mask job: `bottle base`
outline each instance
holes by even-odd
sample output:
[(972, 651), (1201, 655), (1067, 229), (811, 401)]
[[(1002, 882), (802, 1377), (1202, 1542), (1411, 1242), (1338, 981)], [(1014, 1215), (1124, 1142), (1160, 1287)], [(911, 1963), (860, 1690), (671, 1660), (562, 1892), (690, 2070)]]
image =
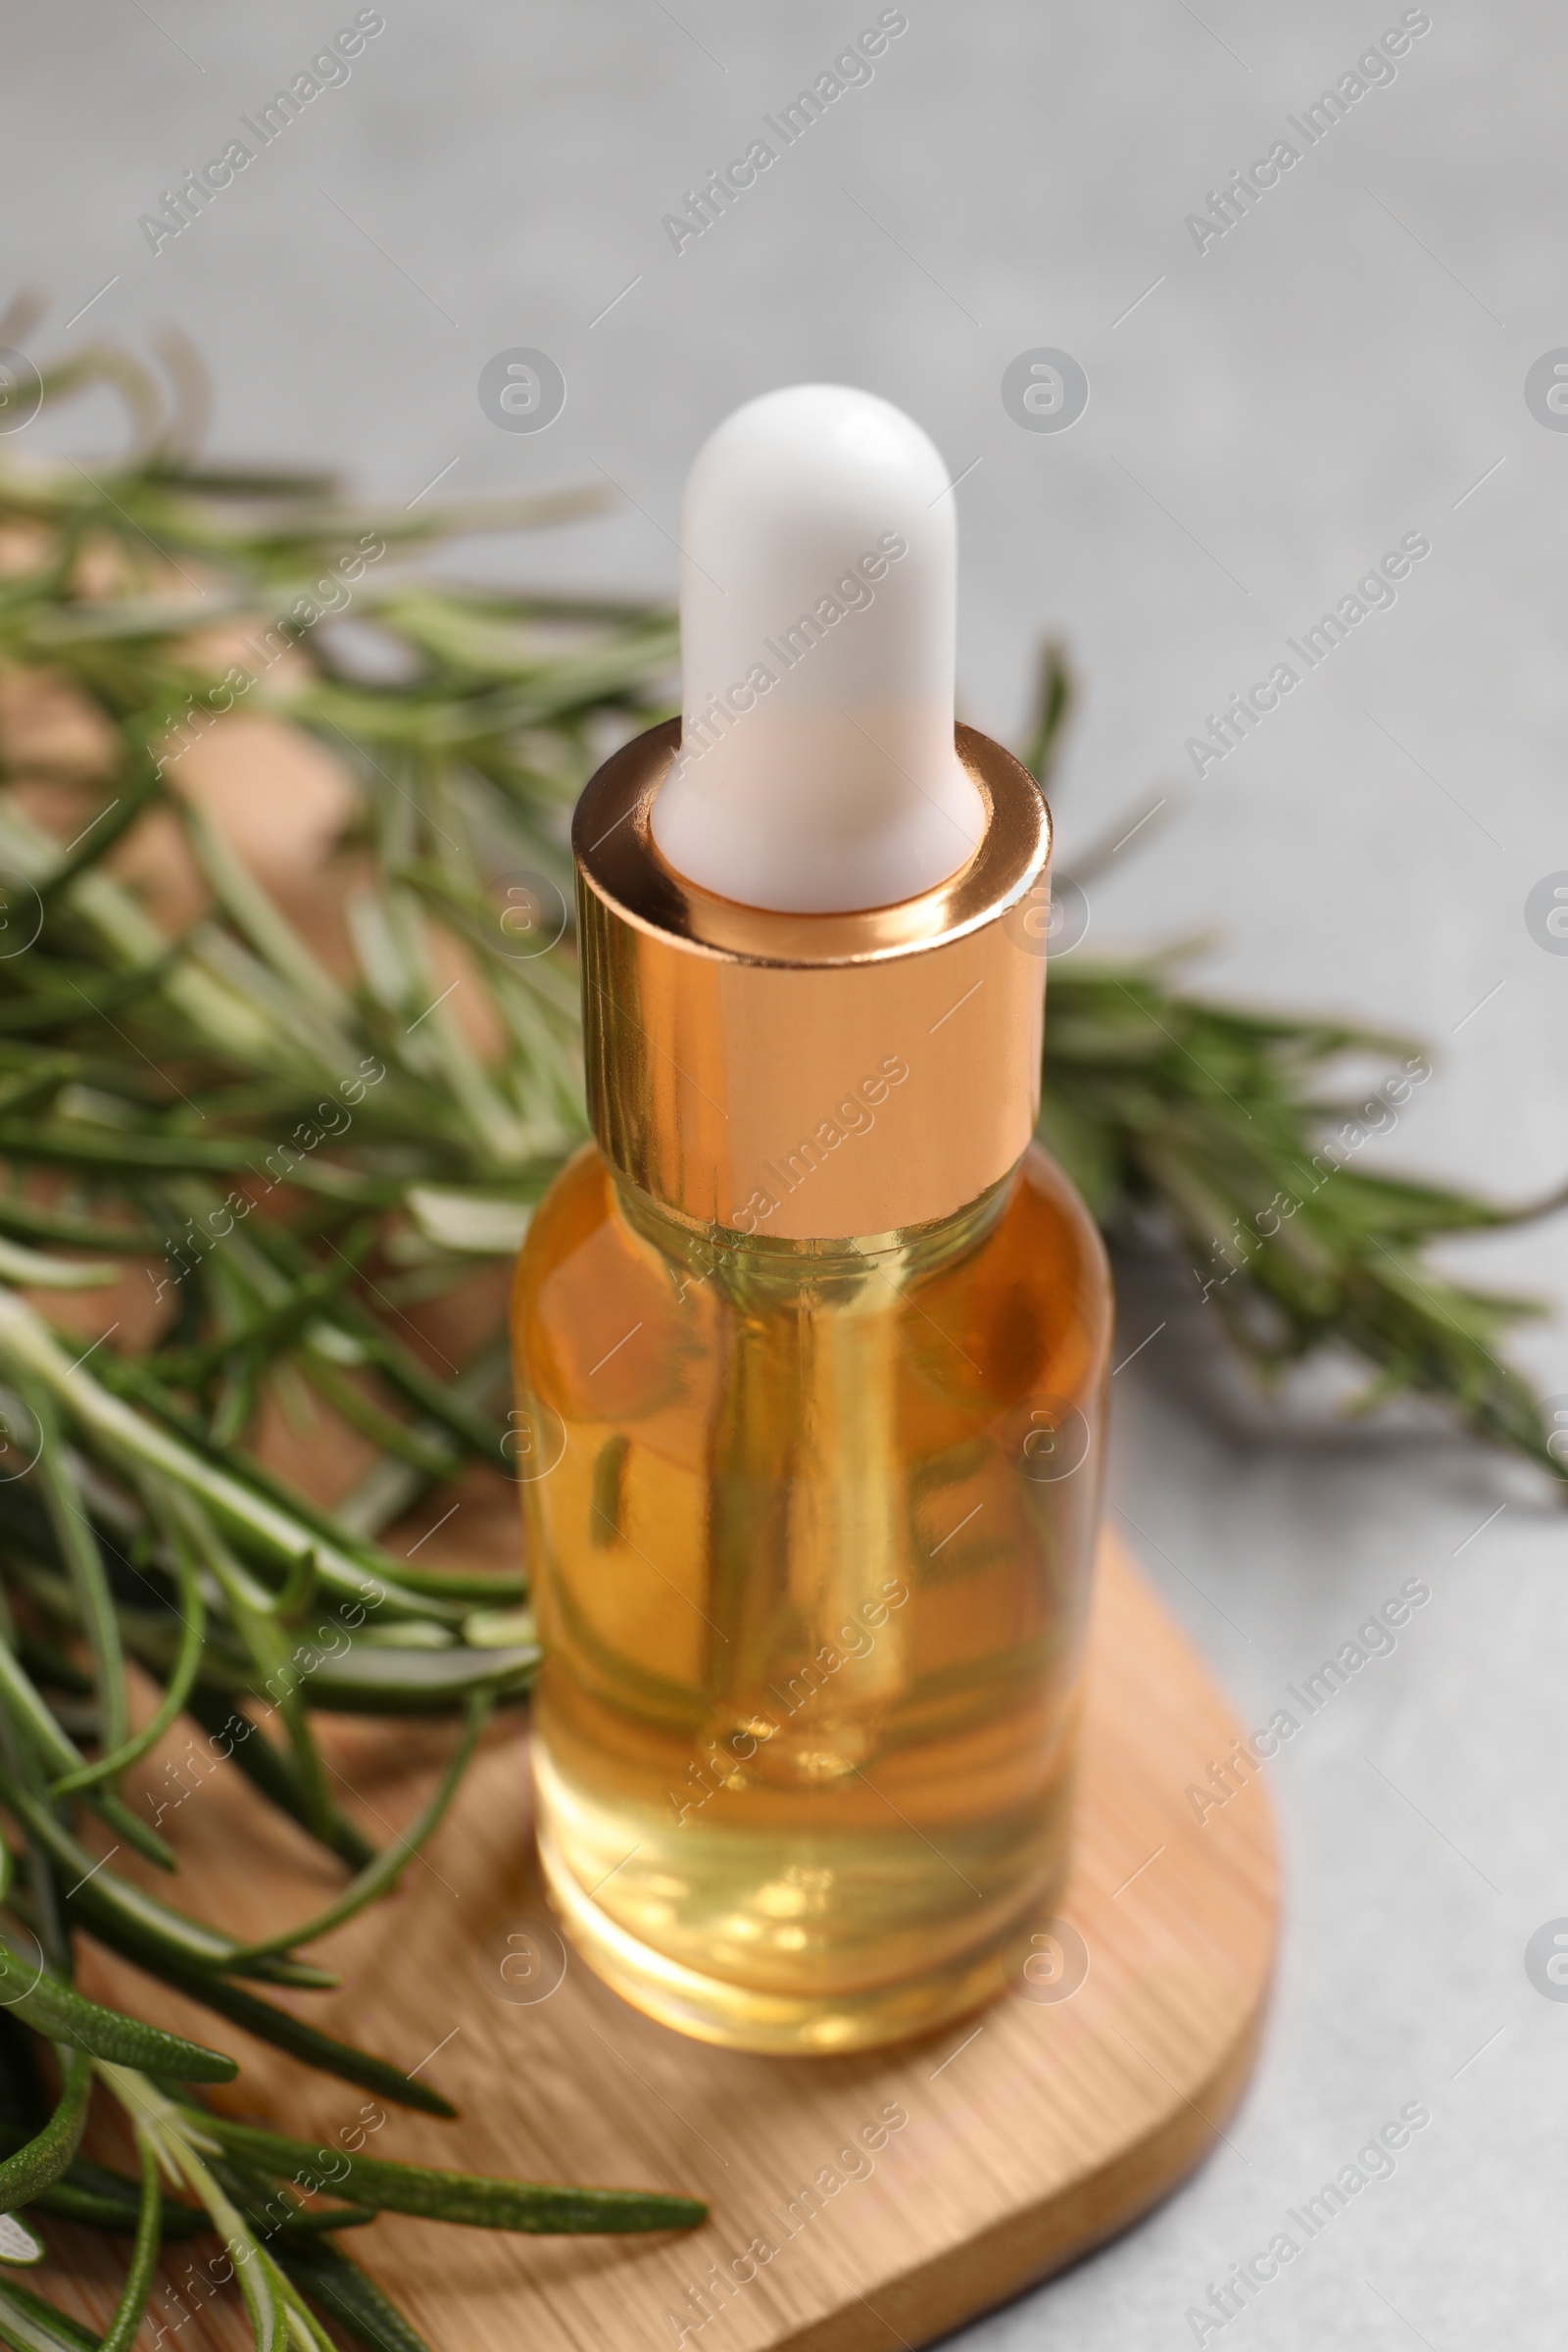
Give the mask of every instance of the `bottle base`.
[(666, 2027), (717, 2046), (784, 2057), (841, 2056), (927, 2034), (986, 2004), (1004, 1988), (1017, 1924), (980, 1952), (969, 1952), (917, 1979), (838, 1995), (800, 1996), (765, 1991), (708, 1975), (665, 1957), (616, 1924), (573, 1877), (542, 1819), (538, 1825), (538, 1847), (546, 1893), (577, 1952), (621, 1998)]

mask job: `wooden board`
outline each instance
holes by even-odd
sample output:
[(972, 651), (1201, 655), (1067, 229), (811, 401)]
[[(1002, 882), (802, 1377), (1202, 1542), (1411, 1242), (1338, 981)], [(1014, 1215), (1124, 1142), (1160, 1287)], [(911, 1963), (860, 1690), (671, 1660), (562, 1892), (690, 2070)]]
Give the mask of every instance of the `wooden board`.
[[(926, 2342), (1069, 2261), (1143, 2215), (1215, 2146), (1250, 2071), (1269, 1976), (1276, 1924), (1275, 1865), (1266, 1804), (1255, 1783), (1200, 1822), (1185, 1789), (1229, 1750), (1237, 1728), (1206, 1673), (1130, 1562), (1109, 1537), (1102, 1546), (1091, 1646), (1076, 1860), (1061, 1914), (1087, 1949), (1088, 1976), (1063, 1999), (1047, 1944), (1043, 1977), (933, 2039), (853, 2059), (787, 2061), (735, 2055), (690, 2041), (634, 2013), (568, 1957), (547, 1922), (529, 1850), (523, 1743), (516, 1722), (492, 1732), (455, 1811), (397, 1897), (319, 1947), (346, 1982), (336, 1993), (295, 1997), (312, 2019), (427, 2076), (462, 2107), (456, 2125), (380, 2109), (356, 2089), (308, 2074), (127, 1970), (93, 1959), (86, 1989), (119, 1989), (138, 2011), (237, 2051), (245, 2074), (220, 2102), (330, 2144), (368, 2109), (388, 2116), (367, 2149), (463, 2169), (696, 2192), (712, 2203), (710, 2223), (686, 2236), (536, 2240), (387, 2217), (343, 2241), (387, 2286), (438, 2352), (607, 2352), (701, 2342), (734, 2352), (863, 2352)], [(163, 1821), (183, 1858), (182, 1901), (256, 1935), (322, 1904), (333, 1870), (225, 1769), (195, 1781), (190, 1796)], [(381, 1833), (410, 1815), (450, 1732), (350, 1723), (332, 1740), (333, 1763), (362, 1819)], [(123, 2261), (106, 2239), (49, 2223), (48, 2291), (99, 2328), (111, 2312)], [(214, 2246), (175, 2247), (166, 2270), (199, 2308), (163, 2344), (190, 2352), (237, 2352), (250, 2341), (234, 2288), (195, 2295), (188, 2277)], [(172, 2331), (180, 2308), (154, 2304)]]

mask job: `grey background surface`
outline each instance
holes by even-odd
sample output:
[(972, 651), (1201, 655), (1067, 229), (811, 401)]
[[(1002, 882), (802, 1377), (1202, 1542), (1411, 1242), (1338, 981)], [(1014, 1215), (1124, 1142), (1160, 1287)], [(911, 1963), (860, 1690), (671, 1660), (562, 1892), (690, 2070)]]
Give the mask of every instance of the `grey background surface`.
[[(1568, 442), (1526, 410), (1526, 368), (1568, 338), (1562, 96), (1568, 24), (1547, 6), (1432, 0), (1432, 29), (1231, 233), (1199, 254), (1184, 220), (1401, 16), (1393, 3), (1132, 0), (1118, 9), (909, 0), (907, 31), (726, 218), (677, 257), (661, 218), (820, 72), (877, 7), (615, 0), (582, 8), (385, 0), (385, 32), (201, 219), (154, 257), (137, 219), (306, 63), (352, 8), (65, 0), (8, 14), (3, 144), (8, 279), (50, 292), (50, 326), (135, 340), (170, 319), (194, 336), (214, 372), (218, 452), (336, 460), (358, 486), (408, 502), (446, 467), (439, 496), (612, 480), (625, 494), (603, 519), (472, 552), (509, 578), (670, 591), (681, 475), (700, 439), (738, 401), (811, 376), (865, 384), (909, 408), (959, 473), (965, 713), (1004, 738), (1020, 728), (1036, 640), (1068, 635), (1087, 694), (1056, 802), (1064, 856), (1162, 790), (1179, 814), (1118, 855), (1093, 898), (1093, 943), (1210, 930), (1214, 986), (1406, 1027), (1433, 1042), (1439, 1068), (1373, 1157), (1522, 1197), (1568, 1168), (1567, 965), (1526, 932), (1526, 894), (1568, 860), (1562, 775)], [(1185, 2313), (1409, 2099), (1431, 2107), (1432, 2126), (1223, 2335), (1255, 2347), (1555, 2345), (1568, 2278), (1568, 2012), (1526, 1981), (1526, 1938), (1568, 1906), (1562, 1689), (1568, 1619), (1562, 1523), (1533, 1479), (1427, 1425), (1340, 1431), (1305, 1404), (1284, 1423), (1201, 1402), (1202, 1318), (1138, 1283), (1124, 1295), (1125, 1349), (1167, 1323), (1117, 1383), (1111, 1489), (1147, 1564), (1253, 1724), (1409, 1576), (1433, 1600), (1269, 1769), (1289, 1876), (1287, 1937), (1263, 2065), (1225, 2145), (1145, 2228), (965, 2335), (974, 2346), (1172, 2347), (1196, 2338)], [(1408, 531), (1428, 533), (1433, 554), (1242, 748), (1195, 779), (1185, 741)], [(565, 372), (567, 406), (548, 433), (502, 434), (477, 406), (483, 363), (514, 345), (543, 347)], [(1024, 432), (1002, 408), (1003, 368), (1032, 346), (1065, 347), (1089, 373), (1090, 408), (1069, 432)], [(1568, 1289), (1568, 1220), (1454, 1251), (1450, 1262), (1501, 1286)], [(1546, 1390), (1568, 1392), (1568, 1329), (1552, 1320), (1518, 1348)], [(74, 448), (114, 432), (107, 408), (73, 420)]]

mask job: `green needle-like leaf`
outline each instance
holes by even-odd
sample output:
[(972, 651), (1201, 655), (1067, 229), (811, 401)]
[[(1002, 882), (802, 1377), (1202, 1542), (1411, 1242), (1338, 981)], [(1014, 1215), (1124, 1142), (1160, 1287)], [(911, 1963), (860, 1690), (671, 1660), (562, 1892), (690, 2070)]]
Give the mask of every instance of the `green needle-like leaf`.
[(488, 1692), (468, 1699), (465, 1728), (452, 1756), (433, 1792), (406, 1833), (393, 1835), (386, 1847), (356, 1878), (334, 1902), (307, 1922), (244, 1948), (238, 1959), (250, 1960), (286, 1951), (326, 1936), (396, 1886), (409, 1863), (416, 1857), (439, 1824), (456, 1793), (494, 1703)]
[(101, 2352), (100, 2339), (9, 2276), (0, 2281), (0, 2340), (18, 2352)]
[(104, 1740), (111, 1749), (123, 1744), (128, 1729), (123, 1660), (115, 1607), (103, 1559), (74, 1469), (67, 1454), (54, 1399), (42, 1384), (24, 1374), (22, 1388), (31, 1417), (40, 1434), (41, 1447), (36, 1469), (61, 1556), (75, 1589), (84, 1631), (92, 1656)]
[(283, 1753), (236, 1708), (232, 1693), (199, 1686), (187, 1697), (186, 1710), (217, 1745), (217, 1752), (233, 1763), (270, 1803), (320, 1839), (321, 1843), (353, 1869), (362, 1870), (374, 1860), (377, 1849), (334, 1807), (323, 1826), (318, 1829), (308, 1811), (292, 1759)]
[(177, 1584), (177, 1610), (183, 1631), (172, 1674), (160, 1704), (139, 1732), (90, 1765), (83, 1765), (54, 1781), (52, 1794), (58, 1798), (115, 1777), (157, 1745), (184, 1708), (199, 1670), (206, 1638), (206, 1609), (187, 1535), (172, 1511), (159, 1514), (168, 1534)]
[(373, 2207), (342, 2204), (307, 2207), (289, 2184), (278, 2182), (236, 2162), (209, 2154), (205, 2162), (264, 2240), (310, 2241), (338, 2230), (367, 2226), (379, 2217)]
[(180, 2081), (217, 2082), (231, 2080), (238, 2069), (231, 2058), (94, 2003), (48, 1975), (35, 1972), (8, 1940), (0, 1936), (0, 1994), (14, 2015), (47, 2038), (112, 2061)]
[[(694, 2228), (707, 2217), (707, 2206), (690, 2197), (636, 2190), (571, 2188), (422, 2168), (344, 2153), (330, 2187), (385, 2210), (491, 2229), (547, 2233), (637, 2232)], [(267, 2170), (291, 2176), (319, 2171), (318, 2152), (308, 2143), (202, 2111), (181, 2110), (225, 2148)]]
[[(118, 1949), (123, 1943), (145, 1953), (160, 1953), (196, 1970), (238, 1966), (236, 1940), (167, 1905), (87, 1853), (39, 1801), (0, 1767), (0, 1794), (43, 1849), (73, 1877), (68, 1899), (73, 1909)], [(330, 1974), (291, 1961), (263, 1960), (244, 1964), (244, 1972), (277, 1983), (322, 1989), (337, 1982)]]
[(209, 1463), (146, 1415), (137, 1413), (69, 1358), (38, 1316), (22, 1299), (0, 1287), (0, 1363), (47, 1392), (131, 1479), (151, 1471), (191, 1494), (210, 1511), (220, 1528), (242, 1547), (285, 1571), (314, 1552), (321, 1581), (357, 1604), (374, 1597), (377, 1606), (401, 1602), (413, 1615), (430, 1614), (430, 1604), (385, 1579), (379, 1586), (346, 1550), (322, 1538), (236, 1475)]
[(370, 2352), (430, 2352), (430, 2347), (368, 2275), (335, 2245), (322, 2243), (306, 2246), (293, 2238), (277, 2247), (276, 2260), (296, 2286), (303, 2290), (326, 2317), (344, 2328)]
[(435, 2089), (385, 2061), (329, 2035), (211, 1971), (192, 1967), (163, 1950), (140, 1948), (101, 1931), (102, 1939), (139, 1967), (263, 2041), (321, 2073), (366, 2087), (398, 2104), (447, 2119), (458, 2111)]
[(148, 2133), (136, 2134), (140, 2167), (141, 2201), (130, 2263), (114, 2316), (103, 2339), (102, 2352), (131, 2352), (144, 2314), (161, 2244), (163, 2197), (156, 2145)]
[[(33, 2210), (83, 2226), (107, 2229), (121, 2234), (133, 2234), (139, 2222), (141, 2202), (138, 2184), (114, 2170), (78, 2156), (61, 2179), (34, 2200)], [(205, 2233), (211, 2227), (209, 2216), (167, 2195), (163, 2202), (161, 2228), (165, 2242)]]
[(83, 2130), (92, 2082), (92, 2059), (83, 2048), (74, 2048), (67, 2056), (59, 2101), (48, 2122), (33, 2138), (0, 2162), (0, 2212), (10, 2212), (31, 2200), (61, 2178), (73, 2160)]

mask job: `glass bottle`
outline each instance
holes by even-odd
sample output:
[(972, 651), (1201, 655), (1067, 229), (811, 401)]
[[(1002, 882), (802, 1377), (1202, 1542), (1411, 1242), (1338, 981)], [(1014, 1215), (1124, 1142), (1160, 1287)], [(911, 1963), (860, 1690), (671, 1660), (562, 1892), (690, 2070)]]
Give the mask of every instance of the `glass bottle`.
[[(597, 1133), (541, 1203), (518, 1265), (513, 1316), (525, 1519), (545, 1660), (535, 1702), (534, 1774), (545, 1883), (574, 1943), (618, 1992), (667, 2024), (731, 2047), (838, 2053), (933, 2028), (998, 1990), (1011, 1939), (1049, 1912), (1065, 1871), (1110, 1315), (1104, 1256), (1088, 1211), (1030, 1134), (1036, 1098), (1049, 820), (1032, 780), (993, 745), (960, 729), (960, 748), (992, 812), (976, 874), (876, 917), (761, 917), (694, 892), (660, 862), (645, 821), (671, 737), (660, 729), (612, 760), (583, 799), (576, 827), (590, 1089)], [(989, 988), (985, 1028), (934, 1043)]]

